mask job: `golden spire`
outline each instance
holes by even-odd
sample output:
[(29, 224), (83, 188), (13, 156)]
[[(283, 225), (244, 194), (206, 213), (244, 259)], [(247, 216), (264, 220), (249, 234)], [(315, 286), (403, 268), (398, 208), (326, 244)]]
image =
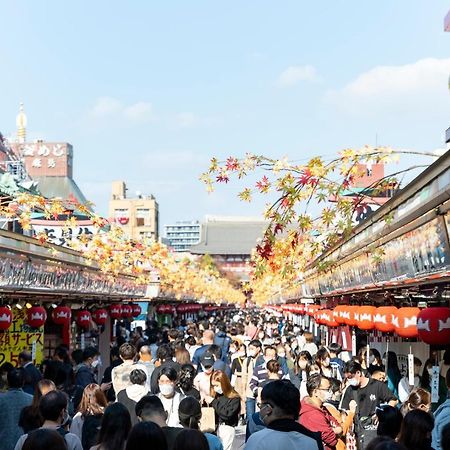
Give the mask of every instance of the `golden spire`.
[(26, 134), (27, 118), (24, 112), (24, 107), (23, 103), (20, 103), (20, 108), (19, 113), (16, 118), (17, 134), (17, 140), (22, 143), (26, 141)]

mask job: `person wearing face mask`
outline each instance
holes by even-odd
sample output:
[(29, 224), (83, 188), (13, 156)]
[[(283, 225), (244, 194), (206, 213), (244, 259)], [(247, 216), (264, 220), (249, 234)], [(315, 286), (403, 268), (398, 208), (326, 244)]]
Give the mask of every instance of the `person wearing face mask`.
[(285, 346), (283, 344), (279, 344), (276, 348), (277, 354), (277, 359), (279, 363), (284, 374), (287, 374), (289, 370), (288, 367), (288, 361), (287, 359)]
[[(67, 416), (67, 397), (63, 392), (56, 390), (49, 392), (40, 399), (39, 409), (44, 422), (41, 428), (55, 430), (64, 437), (68, 450), (83, 450), (83, 448), (79, 437), (72, 433), (68, 433), (61, 425), (66, 422)], [(18, 440), (13, 450), (21, 450), (24, 443), (28, 436), (28, 434), (23, 434)]]
[(364, 449), (367, 445), (376, 435), (377, 424), (376, 411), (376, 407), (385, 403), (395, 407), (398, 403), (396, 398), (388, 388), (386, 384), (372, 378), (366, 377), (360, 364), (355, 361), (348, 361), (345, 367), (345, 374), (348, 386), (341, 401), (340, 409), (346, 412), (350, 412), (350, 403), (353, 399), (357, 405), (357, 413), (354, 418), (355, 432), (359, 449)]
[(326, 377), (333, 377), (333, 371), (330, 365), (330, 355), (328, 351), (325, 347), (321, 347), (317, 352), (315, 356), (315, 362), (319, 367), (322, 375)]
[(199, 391), (200, 395), (200, 399), (201, 403), (210, 395), (210, 381), (213, 371), (214, 359), (213, 355), (212, 355), (207, 352), (202, 357), (200, 360), (201, 370), (194, 378), (194, 387)]
[(322, 440), (325, 450), (335, 450), (338, 440), (338, 436), (342, 434), (342, 429), (338, 423), (323, 405), (326, 402), (330, 401), (332, 397), (332, 393), (330, 381), (324, 375), (316, 374), (308, 378), (307, 385), (308, 396), (301, 401), (301, 407), (299, 419), (300, 424), (301, 424), (311, 431), (320, 432)]
[(247, 350), (247, 357), (243, 364), (242, 371), (242, 382), (245, 387), (246, 401), (246, 421), (255, 413), (256, 407), (256, 401), (255, 392), (250, 388), (250, 384), (255, 366), (259, 365), (264, 363), (264, 358), (261, 354), (262, 345), (259, 340), (252, 340), (249, 344)]
[(236, 340), (231, 343), (230, 350), (231, 352), (234, 348), (236, 351), (232, 353), (231, 374), (231, 383), (234, 388), (239, 395), (241, 399), (241, 416), (242, 422), (244, 422), (245, 408), (245, 395), (246, 387), (243, 381), (243, 365), (246, 358), (245, 349), (245, 345), (237, 340)]
[(178, 427), (180, 426), (178, 414), (179, 405), (184, 396), (175, 390), (176, 387), (177, 373), (174, 368), (166, 367), (159, 373), (158, 381), (159, 389), (158, 395), (167, 413), (167, 425), (171, 427)]
[(86, 347), (83, 352), (83, 362), (78, 368), (76, 372), (76, 385), (80, 386), (84, 389), (87, 385), (98, 382), (97, 381), (94, 373), (94, 369), (98, 366), (99, 362), (98, 358), (99, 354), (98, 350), (94, 347)]
[(228, 378), (224, 372), (220, 371), (215, 371), (211, 378), (211, 394), (212, 400), (209, 405), (214, 408), (216, 417), (217, 431), (217, 436), (221, 439), (224, 450), (231, 450), (235, 436), (235, 428), (238, 424), (240, 411), (241, 407), (239, 394), (232, 387)]

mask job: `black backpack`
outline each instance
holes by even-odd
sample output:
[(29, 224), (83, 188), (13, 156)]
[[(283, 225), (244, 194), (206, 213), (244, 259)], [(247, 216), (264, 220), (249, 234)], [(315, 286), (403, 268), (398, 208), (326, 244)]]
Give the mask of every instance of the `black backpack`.
[(97, 439), (98, 435), (101, 425), (102, 415), (89, 415), (85, 416), (83, 423), (81, 440), (82, 444), (84, 450), (89, 450), (93, 446), (97, 444)]

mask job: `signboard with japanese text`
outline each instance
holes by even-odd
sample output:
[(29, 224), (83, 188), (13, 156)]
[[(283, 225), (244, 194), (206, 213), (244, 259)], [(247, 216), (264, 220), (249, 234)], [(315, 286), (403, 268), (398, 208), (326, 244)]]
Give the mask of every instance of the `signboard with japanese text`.
[(16, 367), (18, 366), (18, 356), (21, 351), (26, 350), (33, 354), (34, 357), (33, 362), (36, 364), (41, 364), (44, 357), (44, 327), (36, 328), (32, 328), (27, 325), (26, 308), (21, 309), (13, 308), (13, 321), (11, 327), (5, 331), (0, 331), (0, 366), (5, 362), (9, 362)]

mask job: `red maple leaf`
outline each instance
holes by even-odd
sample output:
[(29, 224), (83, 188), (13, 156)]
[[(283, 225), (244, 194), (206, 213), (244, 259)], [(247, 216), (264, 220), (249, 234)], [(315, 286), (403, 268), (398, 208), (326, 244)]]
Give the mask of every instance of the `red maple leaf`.
[(269, 183), (269, 180), (265, 174), (261, 180), (261, 181), (256, 182), (256, 186), (260, 191), (264, 191), (268, 187)]
[(283, 231), (283, 227), (284, 228), (282, 224), (277, 223), (274, 228), (274, 234), (278, 234), (278, 233)]
[(217, 182), (223, 182), (228, 183), (229, 181), (229, 177), (226, 175), (221, 174), (217, 176), (216, 179)]
[(280, 206), (283, 208), (287, 209), (287, 208), (291, 207), (292, 202), (291, 201), (288, 197), (284, 197), (282, 201), (281, 202)]
[(226, 161), (226, 169), (228, 170), (235, 171), (239, 169), (239, 166), (237, 158), (232, 157), (228, 157)]

